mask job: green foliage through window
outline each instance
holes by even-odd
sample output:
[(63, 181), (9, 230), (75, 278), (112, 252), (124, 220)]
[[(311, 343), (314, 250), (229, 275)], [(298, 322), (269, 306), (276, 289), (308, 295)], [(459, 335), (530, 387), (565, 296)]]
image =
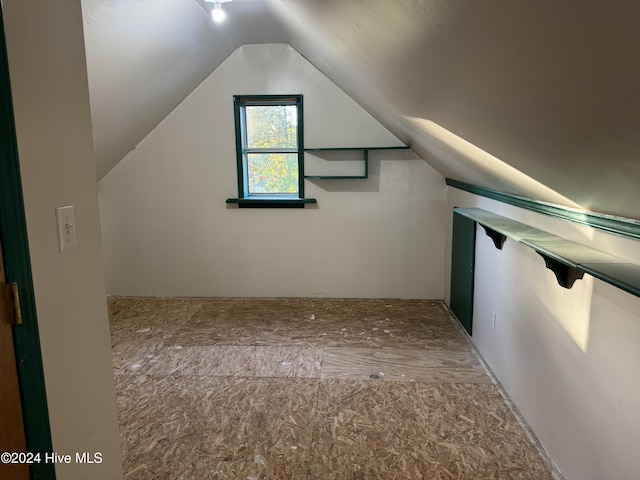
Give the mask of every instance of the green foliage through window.
[(298, 190), (298, 160), (297, 155), (287, 154), (247, 154), (248, 194), (297, 194)]
[(290, 148), (297, 149), (297, 107), (294, 105), (270, 105), (266, 106), (245, 106), (247, 148)]

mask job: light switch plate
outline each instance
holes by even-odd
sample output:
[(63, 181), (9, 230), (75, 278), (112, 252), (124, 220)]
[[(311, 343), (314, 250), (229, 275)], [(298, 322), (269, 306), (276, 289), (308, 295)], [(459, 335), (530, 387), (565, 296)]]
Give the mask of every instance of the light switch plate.
[(63, 253), (73, 250), (77, 247), (76, 229), (73, 206), (56, 207), (56, 215), (59, 246), (59, 251)]

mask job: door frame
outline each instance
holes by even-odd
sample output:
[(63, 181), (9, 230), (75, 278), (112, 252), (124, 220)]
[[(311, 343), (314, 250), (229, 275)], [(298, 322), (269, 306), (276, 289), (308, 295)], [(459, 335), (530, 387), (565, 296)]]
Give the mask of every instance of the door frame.
[[(0, 445), (0, 452), (27, 452), (21, 399), (13, 338), (13, 326), (11, 322), (17, 320), (18, 316), (12, 303), (14, 297), (9, 293), (10, 284), (5, 284), (5, 273), (3, 256), (0, 251), (0, 283), (2, 287), (2, 315), (6, 318), (0, 319), (0, 400), (0, 437), (2, 441)], [(0, 478), (14, 478), (18, 480), (30, 480), (29, 464), (6, 464), (2, 461), (0, 465)]]
[[(6, 282), (17, 282), (19, 290), (22, 325), (13, 327), (13, 336), (28, 452), (45, 454), (53, 451), (40, 344), (37, 321), (25, 216), (23, 195), (21, 183), (9, 71), (4, 28), (4, 15), (0, 3), (0, 116), (1, 120), (0, 125), (0, 236), (4, 257)], [(30, 465), (31, 479), (55, 479), (54, 464), (43, 462)]]

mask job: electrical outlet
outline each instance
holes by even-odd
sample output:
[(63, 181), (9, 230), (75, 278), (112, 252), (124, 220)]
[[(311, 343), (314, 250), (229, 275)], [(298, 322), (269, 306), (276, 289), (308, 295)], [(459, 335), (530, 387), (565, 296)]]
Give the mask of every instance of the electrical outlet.
[(74, 250), (77, 246), (76, 229), (73, 206), (56, 207), (56, 215), (59, 246), (59, 251), (62, 253)]
[(491, 310), (491, 322), (492, 330), (495, 330), (496, 326), (496, 312), (493, 310)]

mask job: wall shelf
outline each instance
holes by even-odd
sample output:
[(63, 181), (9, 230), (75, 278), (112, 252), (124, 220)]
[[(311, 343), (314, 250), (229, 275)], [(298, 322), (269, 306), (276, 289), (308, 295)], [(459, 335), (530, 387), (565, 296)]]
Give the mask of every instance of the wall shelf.
[(454, 208), (454, 212), (464, 216), (481, 225), (492, 239), (496, 248), (501, 249), (505, 239), (510, 238), (531, 248), (544, 258), (546, 267), (553, 271), (559, 284), (565, 288), (571, 288), (576, 280), (583, 278), (584, 272), (636, 296), (640, 297), (640, 266), (619, 258), (522, 223), (479, 208)]
[(367, 179), (369, 170), (369, 151), (374, 150), (392, 150), (409, 149), (409, 146), (390, 146), (388, 147), (339, 147), (317, 148), (305, 148), (304, 152), (341, 151), (363, 151), (364, 174), (360, 175), (305, 175), (304, 179), (317, 180), (331, 180), (354, 179)]

